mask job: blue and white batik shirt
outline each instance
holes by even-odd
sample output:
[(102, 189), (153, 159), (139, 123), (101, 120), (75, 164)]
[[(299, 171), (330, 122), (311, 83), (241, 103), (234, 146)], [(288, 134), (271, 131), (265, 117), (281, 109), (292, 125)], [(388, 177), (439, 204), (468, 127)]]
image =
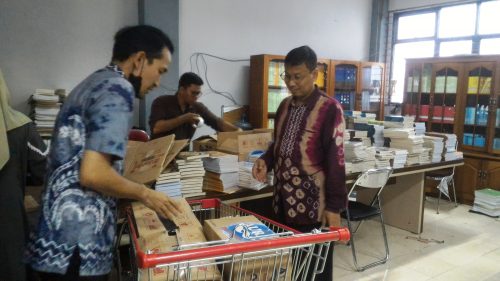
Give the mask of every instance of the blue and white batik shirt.
[(62, 107), (57, 118), (49, 156), (45, 191), (42, 201), (42, 211), (37, 231), (31, 235), (26, 254), (27, 261), (33, 269), (39, 271), (65, 274), (74, 250), (78, 247), (81, 260), (80, 276), (104, 275), (111, 271), (113, 254), (112, 249), (115, 237), (116, 211), (116, 200), (80, 185), (80, 168), (84, 150), (90, 150), (111, 155), (113, 160), (113, 168), (121, 174), (123, 161), (133, 114), (133, 105), (134, 91), (132, 85), (125, 79), (122, 71), (115, 65), (110, 65), (91, 74), (72, 91)]

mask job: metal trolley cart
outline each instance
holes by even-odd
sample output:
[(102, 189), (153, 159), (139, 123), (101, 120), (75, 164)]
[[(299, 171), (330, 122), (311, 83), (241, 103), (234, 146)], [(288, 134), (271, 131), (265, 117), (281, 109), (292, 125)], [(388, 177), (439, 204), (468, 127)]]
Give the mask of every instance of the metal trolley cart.
[(231, 243), (231, 239), (185, 245), (178, 245), (171, 250), (163, 253), (153, 252), (145, 252), (140, 248), (137, 236), (137, 231), (131, 210), (128, 211), (128, 224), (132, 249), (131, 257), (134, 276), (138, 280), (159, 280), (155, 277), (155, 272), (162, 271), (165, 280), (235, 280), (239, 281), (298, 280), (311, 280), (314, 275), (323, 271), (328, 250), (332, 241), (349, 241), (350, 234), (347, 228), (332, 228), (327, 231), (315, 231), (311, 233), (301, 233), (264, 217), (240, 208), (223, 204), (217, 199), (206, 199), (189, 202), (194, 214), (203, 225), (204, 220), (211, 219), (253, 215), (275, 233), (272, 237), (244, 242), (236, 243)]

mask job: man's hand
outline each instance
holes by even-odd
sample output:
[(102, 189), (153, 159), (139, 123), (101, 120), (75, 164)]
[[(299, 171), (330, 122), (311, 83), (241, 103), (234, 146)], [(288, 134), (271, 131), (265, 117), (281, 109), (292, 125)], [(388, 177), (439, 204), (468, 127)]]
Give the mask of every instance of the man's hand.
[(322, 223), (323, 226), (334, 227), (341, 227), (341, 221), (340, 214), (325, 210), (323, 214)]
[(165, 218), (169, 218), (172, 219), (177, 216), (181, 214), (181, 210), (177, 202), (164, 194), (157, 191), (152, 190), (145, 186), (144, 185), (144, 190), (142, 198), (142, 202), (148, 207), (155, 211), (161, 216)]
[(184, 113), (186, 114), (182, 115), (183, 123), (196, 124), (199, 122), (200, 115), (199, 115), (195, 113)]
[(252, 170), (252, 174), (254, 178), (261, 182), (265, 182), (267, 179), (267, 166), (264, 160), (260, 159), (257, 159), (254, 164)]

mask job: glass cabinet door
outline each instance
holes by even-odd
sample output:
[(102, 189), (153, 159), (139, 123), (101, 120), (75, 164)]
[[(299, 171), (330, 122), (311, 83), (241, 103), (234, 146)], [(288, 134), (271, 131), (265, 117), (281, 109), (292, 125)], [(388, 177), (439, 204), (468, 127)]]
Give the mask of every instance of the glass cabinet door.
[(457, 100), (458, 80), (459, 73), (458, 68), (446, 67), (438, 68), (439, 69), (435, 72), (434, 85), (434, 91), (430, 103), (432, 106), (431, 112), (429, 112), (432, 117), (429, 121), (431, 131), (435, 132), (450, 133), (454, 133), (454, 127), (456, 103)]
[(463, 145), (470, 149), (483, 151), (487, 150), (488, 128), (488, 116), (490, 109), (490, 99), (492, 92), (492, 85), (493, 69), (491, 64), (486, 64), (480, 65), (476, 64), (472, 64), (467, 67), (466, 73), (467, 75), (466, 80), (467, 84), (466, 89), (463, 136)]
[(280, 76), (284, 71), (284, 60), (278, 59), (274, 59), (269, 62), (268, 73), (268, 81), (267, 88), (268, 86), (267, 105), (267, 128), (274, 128), (274, 120), (276, 112), (281, 101), (289, 95), (289, 93), (287, 89), (284, 81)]
[[(411, 65), (407, 64), (407, 71), (405, 85), (404, 102), (403, 115), (412, 116), (416, 118), (418, 105), (419, 105), (419, 88), (421, 73), (421, 64), (417, 64)], [(427, 122), (427, 119), (423, 120)]]
[(382, 65), (377, 63), (363, 63), (361, 70), (361, 87), (360, 106), (356, 106), (363, 112), (375, 113), (378, 120), (382, 120), (381, 112), (380, 111), (382, 99), (381, 95), (382, 91), (383, 71), (384, 69)]
[(500, 154), (500, 107), (499, 109), (500, 101), (500, 96), (499, 96), (495, 98), (496, 102), (496, 108), (494, 108), (495, 116), (494, 121), (495, 119), (495, 128), (493, 142), (492, 146), (494, 154)]
[(329, 65), (328, 61), (319, 60), (317, 65), (318, 73), (317, 80), (316, 78), (315, 84), (319, 89), (325, 93), (328, 93), (328, 88), (327, 90), (328, 84), (328, 75), (329, 75), (328, 71)]
[(344, 110), (354, 110), (356, 89), (357, 84), (358, 70), (358, 65), (354, 64), (346, 64), (342, 63), (334, 66), (334, 96), (341, 104)]

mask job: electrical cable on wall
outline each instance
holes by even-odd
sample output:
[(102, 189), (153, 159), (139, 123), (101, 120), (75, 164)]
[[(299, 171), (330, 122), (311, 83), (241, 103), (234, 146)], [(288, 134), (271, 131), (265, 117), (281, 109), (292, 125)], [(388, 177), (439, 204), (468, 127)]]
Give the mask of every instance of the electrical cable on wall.
[[(210, 57), (229, 62), (249, 62), (249, 59), (228, 59), (205, 53), (201, 53), (197, 52), (190, 55), (190, 68), (192, 72), (195, 72), (195, 69), (193, 69), (193, 64), (196, 69), (196, 73), (201, 76), (200, 65), (201, 61), (201, 69), (204, 73), (203, 76), (206, 83), (211, 92), (215, 94), (219, 95), (229, 100), (236, 105), (237, 103), (234, 97), (231, 93), (224, 91), (219, 91), (213, 88), (208, 78), (208, 65), (205, 56)], [(194, 64), (192, 63), (194, 58)]]

